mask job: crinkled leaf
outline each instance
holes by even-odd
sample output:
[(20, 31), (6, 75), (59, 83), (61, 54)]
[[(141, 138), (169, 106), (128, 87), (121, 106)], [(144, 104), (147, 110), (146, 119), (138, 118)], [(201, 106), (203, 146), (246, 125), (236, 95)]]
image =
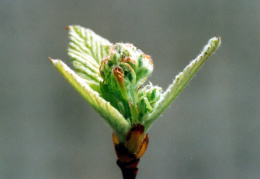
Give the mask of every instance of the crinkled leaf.
[(108, 125), (112, 127), (113, 130), (119, 139), (120, 141), (124, 141), (125, 139), (126, 134), (130, 127), (129, 123), (127, 122), (117, 109), (116, 109), (108, 102), (101, 98), (100, 95), (89, 86), (84, 79), (79, 76), (65, 64), (60, 60), (54, 60), (50, 58), (50, 60), (52, 63), (56, 68), (71, 84), (91, 105), (105, 120), (108, 124)]
[(69, 35), (70, 41), (68, 49), (68, 54), (71, 58), (73, 64), (75, 68), (76, 73), (83, 78), (92, 81), (99, 83), (102, 79), (99, 72), (99, 68), (102, 60), (109, 54), (109, 48), (112, 44), (109, 41), (94, 33), (92, 30), (84, 28), (80, 26), (74, 26), (74, 25), (68, 27), (69, 31)]
[(197, 58), (196, 57), (193, 61), (192, 60), (188, 66), (186, 66), (184, 70), (176, 76), (174, 81), (162, 95), (160, 100), (157, 102), (153, 112), (146, 117), (146, 121), (145, 123), (146, 129), (147, 131), (149, 127), (153, 122), (153, 121), (159, 117), (162, 113), (172, 102), (175, 99), (188, 83), (203, 64), (214, 51), (219, 47), (220, 43), (220, 38), (219, 38), (213, 37), (215, 38), (210, 39), (208, 43), (204, 48)]

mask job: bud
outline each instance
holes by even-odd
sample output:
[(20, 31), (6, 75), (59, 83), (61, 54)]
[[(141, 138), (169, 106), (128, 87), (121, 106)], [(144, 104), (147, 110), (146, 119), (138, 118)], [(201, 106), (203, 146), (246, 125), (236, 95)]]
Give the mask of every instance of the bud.
[(153, 65), (152, 60), (149, 56), (145, 54), (140, 50), (133, 46), (132, 44), (117, 43), (111, 46), (109, 51), (109, 55), (102, 61), (99, 69), (101, 76), (103, 79), (103, 84), (108, 86), (109, 91), (117, 95), (117, 96), (121, 96), (124, 100), (132, 102), (134, 104), (136, 104), (137, 96), (137, 90), (146, 80), (148, 76), (152, 73), (153, 69)]
[(141, 121), (144, 115), (145, 115), (152, 111), (157, 101), (160, 99), (162, 91), (162, 88), (158, 86), (154, 86), (150, 83), (151, 84), (147, 85), (143, 88), (138, 91), (138, 99), (137, 108), (139, 112), (139, 120)]

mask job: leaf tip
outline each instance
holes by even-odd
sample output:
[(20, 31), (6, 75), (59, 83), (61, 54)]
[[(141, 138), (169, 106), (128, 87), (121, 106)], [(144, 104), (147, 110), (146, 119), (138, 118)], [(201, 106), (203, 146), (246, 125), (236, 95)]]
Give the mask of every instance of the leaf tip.
[(50, 57), (48, 57), (49, 60), (52, 65), (53, 63), (52, 58)]
[(220, 36), (218, 37), (212, 37), (214, 38), (210, 39), (212, 45), (212, 42), (216, 48), (220, 46), (221, 42), (221, 37)]
[(220, 46), (221, 42), (221, 37), (219, 35), (218, 40), (218, 46)]
[(49, 60), (51, 64), (55, 66), (55, 64), (56, 66), (59, 60), (57, 59), (53, 59), (50, 57), (48, 57)]

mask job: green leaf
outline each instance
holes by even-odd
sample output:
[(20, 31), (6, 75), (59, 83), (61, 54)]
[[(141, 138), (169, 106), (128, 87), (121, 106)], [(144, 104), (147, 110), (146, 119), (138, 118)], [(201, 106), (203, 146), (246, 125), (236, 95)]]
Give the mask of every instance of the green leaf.
[(210, 39), (208, 43), (204, 48), (197, 58), (196, 57), (193, 61), (192, 60), (188, 66), (186, 66), (184, 70), (176, 76), (174, 81), (162, 95), (159, 101), (157, 102), (153, 112), (146, 117), (145, 126), (147, 131), (150, 126), (162, 113), (172, 102), (175, 99), (188, 83), (199, 69), (213, 52), (219, 47), (220, 43), (220, 38), (213, 37), (215, 38)]
[(117, 137), (119, 138), (120, 142), (124, 142), (127, 133), (130, 128), (130, 125), (117, 109), (116, 109), (108, 102), (101, 98), (99, 94), (91, 88), (85, 80), (79, 76), (64, 63), (60, 60), (55, 60), (50, 58), (51, 63), (55, 66), (58, 71), (63, 75), (80, 94), (87, 100), (90, 104), (105, 120), (108, 124), (113, 130)]
[(69, 31), (69, 35), (70, 41), (68, 49), (68, 54), (71, 58), (71, 60), (75, 68), (76, 73), (83, 78), (91, 81), (98, 82), (98, 83), (103, 80), (102, 79), (99, 72), (99, 68), (102, 60), (109, 54), (109, 48), (112, 44), (109, 41), (94, 33), (92, 30), (84, 28), (80, 26), (74, 26), (74, 25), (68, 27)]

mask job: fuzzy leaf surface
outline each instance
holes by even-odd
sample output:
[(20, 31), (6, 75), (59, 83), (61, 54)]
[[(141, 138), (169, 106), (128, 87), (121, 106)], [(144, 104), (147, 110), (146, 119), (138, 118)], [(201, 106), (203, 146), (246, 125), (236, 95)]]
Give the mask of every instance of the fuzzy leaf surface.
[(68, 48), (68, 54), (71, 58), (71, 60), (75, 68), (76, 73), (83, 78), (91, 81), (94, 83), (98, 83), (103, 80), (102, 79), (99, 72), (99, 68), (102, 60), (109, 54), (109, 48), (112, 44), (106, 39), (98, 35), (91, 30), (80, 26), (78, 26), (73, 25), (68, 27), (69, 31), (69, 35), (70, 41)]
[(203, 65), (210, 55), (212, 55), (217, 48), (219, 47), (220, 43), (220, 38), (218, 38), (214, 37), (209, 40), (207, 45), (205, 46), (200, 54), (185, 67), (183, 71), (178, 74), (175, 78), (173, 82), (162, 95), (159, 101), (157, 102), (153, 112), (146, 117), (147, 120), (145, 122), (146, 130), (149, 130), (148, 129), (155, 119), (156, 120), (162, 113), (172, 102), (179, 94), (184, 88), (196, 73), (202, 65)]
[(108, 124), (113, 130), (121, 142), (125, 140), (125, 136), (127, 132), (130, 128), (130, 125), (120, 113), (118, 110), (113, 107), (110, 103), (105, 100), (95, 91), (88, 85), (84, 79), (79, 76), (64, 63), (60, 60), (58, 60), (50, 59), (50, 60), (55, 67), (70, 83), (90, 104), (105, 120)]

